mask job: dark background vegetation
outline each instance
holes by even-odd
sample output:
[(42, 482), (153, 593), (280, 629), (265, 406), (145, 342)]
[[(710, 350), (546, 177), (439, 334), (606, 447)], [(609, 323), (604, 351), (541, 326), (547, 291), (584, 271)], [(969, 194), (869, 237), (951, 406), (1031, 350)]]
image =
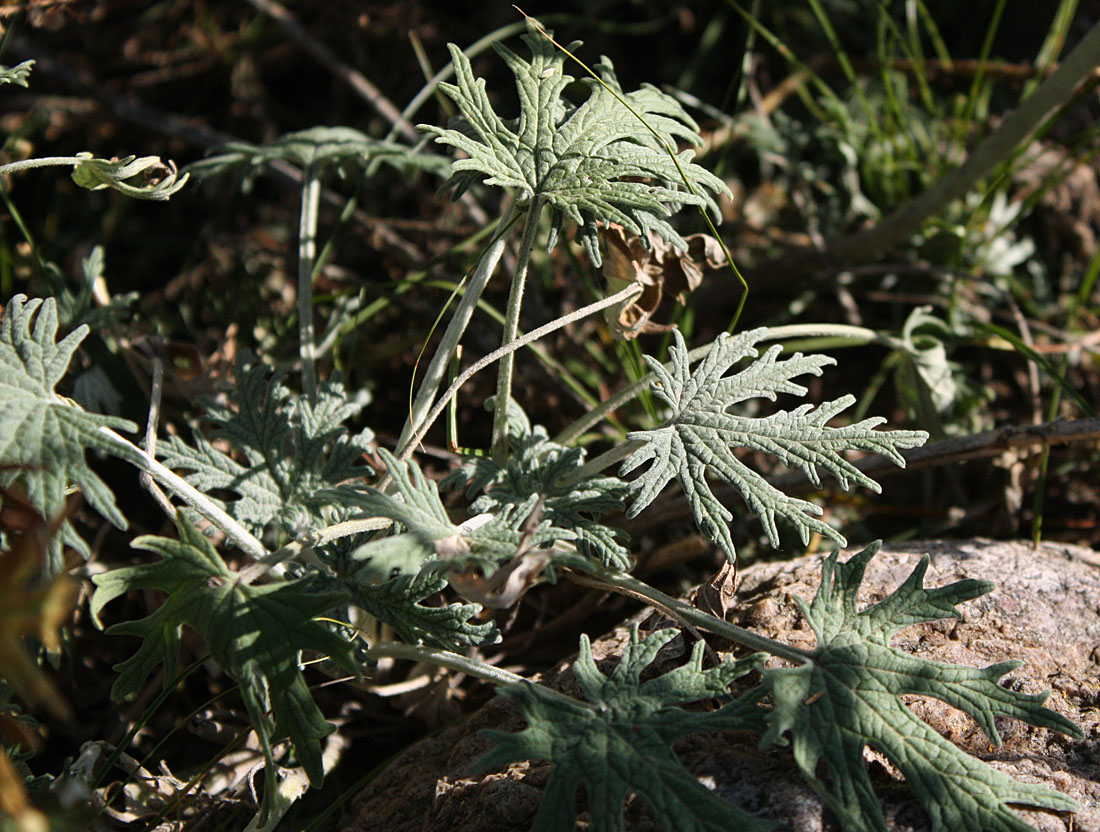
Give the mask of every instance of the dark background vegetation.
[[(647, 82), (689, 93), (713, 109), (692, 110), (708, 143), (702, 162), (725, 177), (735, 194), (720, 230), (752, 287), (740, 326), (802, 322), (857, 323), (898, 336), (913, 307), (927, 305), (948, 324), (939, 337), (956, 383), (957, 397), (928, 422), (915, 377), (878, 345), (835, 351), (839, 364), (811, 385), (810, 401), (854, 393), (870, 415), (886, 415), (894, 427), (922, 427), (942, 439), (1083, 414), (1070, 402), (1049, 410), (1056, 385), (1017, 351), (979, 326), (990, 321), (1030, 340), (1094, 406), (1100, 406), (1099, 290), (1080, 298), (1100, 233), (1095, 92), (1082, 94), (1031, 150), (1048, 153), (1065, 175), (1047, 179), (1022, 159), (984, 186), (988, 199), (930, 225), (915, 244), (861, 264), (833, 263), (795, 275), (772, 267), (795, 248), (819, 246), (875, 222), (857, 211), (837, 132), (854, 136), (864, 116), (855, 105), (830, 124), (792, 92), (770, 114), (770, 133), (744, 117), (793, 73), (776, 51), (759, 41), (744, 77), (747, 24), (725, 3), (608, 2), (525, 4), (564, 40), (583, 39), (582, 58), (609, 56), (626, 90)], [(0, 90), (4, 160), (90, 151), (98, 156), (159, 155), (185, 166), (224, 140), (262, 143), (314, 125), (350, 125), (379, 138), (393, 125), (350, 87), (346, 74), (309, 55), (304, 42), (322, 45), (401, 109), (425, 84), (413, 46), (418, 43), (432, 72), (445, 64), (447, 41), (464, 46), (523, 19), (508, 3), (294, 2), (288, 9), (305, 36), (298, 41), (254, 3), (223, 0), (118, 2), (3, 5), (4, 64), (35, 58), (30, 88)], [(73, 281), (93, 245), (105, 247), (110, 293), (138, 292), (132, 316), (93, 338), (120, 394), (118, 411), (143, 424), (147, 403), (142, 363), (116, 346), (161, 338), (202, 369), (169, 389), (162, 420), (168, 429), (186, 432), (197, 395), (222, 388), (234, 354), (248, 348), (282, 364), (295, 358), (294, 285), (298, 193), (293, 179), (270, 172), (257, 175), (247, 195), (229, 181), (189, 187), (166, 204), (130, 201), (110, 192), (82, 192), (62, 172), (34, 171), (3, 183), (42, 256)], [(339, 313), (339, 298), (382, 300), (378, 313), (350, 330), (334, 354), (352, 389), (369, 388), (374, 399), (362, 418), (390, 448), (406, 417), (411, 373), (443, 302), (476, 256), (477, 246), (460, 246), (485, 224), (469, 206), (437, 199), (437, 179), (385, 169), (368, 182), (333, 182), (322, 213), (322, 240), (331, 235), (347, 197), (357, 196), (359, 216), (339, 226), (332, 255), (317, 284), (319, 322)], [(1100, 546), (1096, 440), (1053, 448), (1044, 481), (1040, 476), (1041, 443), (962, 464), (937, 465), (884, 478), (884, 495), (830, 491), (822, 496), (830, 519), (855, 543), (879, 537), (1031, 536), (1041, 506), (1043, 538)], [(150, 702), (110, 703), (111, 665), (127, 655), (129, 640), (104, 638), (79, 613), (56, 677), (79, 714), (70, 724), (49, 724), (47, 748), (29, 764), (35, 774), (56, 774), (89, 739), (117, 742)], [(345, 687), (319, 693), (326, 715), (346, 712), (354, 749), (323, 791), (302, 802), (304, 818), (416, 737), (484, 699), (485, 690), (451, 680), (429, 700), (370, 698), (348, 705)], [(573, 651), (577, 633), (609, 627), (634, 607), (567, 588), (544, 588), (527, 601), (512, 628), (506, 664), (536, 671)], [(1004, 70), (988, 72), (983, 88), (988, 104), (968, 123), (939, 119), (970, 148), (1018, 101), (1059, 4), (1005, 3), (990, 55)], [(630, 525), (643, 574), (677, 592), (712, 573), (719, 560), (695, 535), (689, 516), (672, 508), (659, 520)], [(957, 66), (930, 74), (930, 89), (949, 117), (967, 97), (975, 78), (963, 61), (977, 58), (998, 4), (930, 2), (928, 7)], [(591, 300), (601, 278), (580, 252), (561, 248), (537, 259), (525, 326), (534, 326)], [(589, 321), (549, 340), (548, 348), (592, 389), (605, 396), (622, 385), (636, 353), (612, 343), (603, 324)], [(835, 52), (807, 6), (792, 1), (764, 11), (762, 21), (847, 101), (855, 100)], [(886, 214), (951, 164), (930, 155), (874, 165), (869, 142), (854, 169), (861, 193)], [(874, 2), (838, 0), (824, 4), (862, 84), (873, 91), (882, 67)], [(533, 420), (555, 431), (583, 413), (583, 406), (551, 371), (527, 357), (520, 360), (517, 394)], [(7, 211), (0, 221), (0, 297), (49, 291), (31, 245)], [(728, 328), (741, 290), (731, 273), (713, 274), (681, 324), (697, 344)], [(138, 758), (227, 681), (200, 671), (187, 680), (135, 741)], [(137, 485), (133, 469), (100, 463), (136, 533), (170, 533), (166, 520)], [(472, 383), (461, 410), (462, 444), (485, 445), (489, 421), (477, 405), (491, 392), (489, 377)], [(182, 778), (219, 753), (217, 745), (186, 740), (182, 732), (159, 752)], [(98, 564), (134, 559), (124, 536), (82, 511)], [(515, 111), (512, 78), (491, 49), (473, 60), (504, 114)], [(744, 561), (777, 555), (761, 546), (756, 521), (739, 519), (735, 531)], [(909, 122), (882, 124), (886, 137), (912, 136), (926, 125), (910, 81)], [(1082, 0), (1066, 35), (1067, 50), (1100, 15), (1100, 1)], [(440, 433), (431, 435), (423, 464), (441, 475), (452, 464)], [(1007, 225), (990, 216), (998, 193), (1010, 206), (1032, 194), (1034, 205)], [(498, 326), (486, 317), (469, 349), (488, 351), (499, 341)], [(589, 617), (565, 618), (535, 644), (524, 635), (576, 605)], [(498, 215), (501, 195), (475, 188), (473, 199), (490, 218)], [(438, 98), (412, 116), (412, 123), (446, 121)], [(110, 610), (120, 620), (148, 614), (147, 598)], [(998, 247), (1025, 242), (1034, 248), (1014, 263)], [(654, 355), (665, 341), (645, 335), (641, 348)], [(502, 282), (487, 299), (502, 309), (507, 286)], [(684, 231), (698, 230), (698, 218), (684, 213)], [(947, 150), (933, 127), (928, 148)], [(989, 227), (985, 248), (970, 245)], [(792, 535), (786, 553), (803, 551)]]

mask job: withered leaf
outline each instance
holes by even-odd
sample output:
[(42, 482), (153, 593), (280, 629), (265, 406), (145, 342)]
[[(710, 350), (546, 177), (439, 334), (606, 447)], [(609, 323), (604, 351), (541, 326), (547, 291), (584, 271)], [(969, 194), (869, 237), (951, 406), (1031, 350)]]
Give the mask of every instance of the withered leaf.
[(633, 236), (628, 238), (624, 227), (611, 224), (599, 230), (606, 251), (602, 270), (610, 292), (614, 293), (634, 284), (642, 287), (642, 292), (628, 302), (605, 310), (605, 317), (613, 335), (624, 340), (631, 340), (644, 333), (648, 334), (668, 331), (672, 326), (651, 321), (666, 291), (683, 305), (707, 274), (723, 267), (727, 261), (718, 241), (708, 235), (697, 234), (684, 238), (688, 245), (686, 252), (650, 231), (648, 247), (641, 237)]

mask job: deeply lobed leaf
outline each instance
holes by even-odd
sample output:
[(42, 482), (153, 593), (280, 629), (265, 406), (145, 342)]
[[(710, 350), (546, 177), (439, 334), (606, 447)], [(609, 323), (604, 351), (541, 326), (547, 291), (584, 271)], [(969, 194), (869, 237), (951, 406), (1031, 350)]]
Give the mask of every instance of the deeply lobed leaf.
[(715, 196), (729, 191), (721, 180), (691, 161), (694, 152), (685, 150), (672, 157), (679, 142), (701, 144), (697, 125), (675, 99), (648, 85), (629, 93), (623, 93), (608, 58), (595, 65), (603, 84), (585, 78), (590, 94), (578, 107), (562, 95), (574, 78), (564, 72), (564, 57), (544, 35), (533, 30), (522, 37), (533, 56), (528, 62), (498, 43), (493, 46), (514, 73), (521, 111), (515, 122), (502, 119), (493, 108), (482, 79), (475, 79), (470, 62), (458, 47), (449, 43), (457, 83), (439, 85), (462, 113), (446, 129), (424, 124), (418, 127), (466, 156), (456, 161), (447, 187), (459, 195), (480, 175), (486, 184), (517, 189), (522, 200), (542, 199), (553, 208), (555, 230), (568, 218), (579, 226), (578, 235), (596, 266), (601, 264), (597, 225), (616, 223), (640, 236), (648, 246), (650, 230), (685, 250), (688, 246), (665, 218), (685, 205), (703, 205), (716, 212)]
[(78, 161), (73, 170), (71, 177), (78, 186), (91, 190), (112, 189), (132, 198), (159, 201), (165, 201), (184, 187), (189, 178), (188, 172), (180, 176), (174, 162), (163, 162), (158, 156), (138, 157), (132, 156), (110, 160), (97, 158), (91, 153), (83, 152), (76, 155)]
[[(28, 299), (20, 293), (9, 301), (0, 324), (0, 400), (5, 408), (0, 424), (0, 467), (0, 486), (20, 482), (31, 505), (50, 520), (64, 509), (66, 493), (72, 485), (78, 486), (89, 504), (121, 530), (128, 526), (108, 485), (86, 464), (85, 451), (91, 449), (117, 454), (118, 446), (99, 430), (103, 426), (131, 432), (138, 428), (129, 420), (86, 412), (73, 402), (58, 395), (54, 390), (66, 373), (75, 352), (89, 331), (84, 324), (57, 342), (58, 320), (56, 300)], [(62, 568), (62, 545), (68, 545), (87, 558), (89, 549), (67, 520), (50, 544), (47, 571), (52, 575)]]
[(0, 66), (0, 86), (8, 84), (15, 84), (25, 88), (29, 86), (28, 80), (32, 69), (35, 63), (35, 60), (26, 60), (12, 67), (6, 67)]
[(626, 533), (599, 522), (600, 516), (624, 508), (629, 485), (616, 477), (594, 476), (565, 486), (561, 481), (585, 464), (584, 448), (569, 448), (550, 441), (544, 428), (538, 426), (519, 435), (510, 434), (509, 439), (513, 452), (503, 467), (488, 457), (471, 457), (444, 481), (443, 486), (465, 487), (468, 494), (483, 492), (470, 507), (474, 513), (497, 513), (508, 507), (524, 505), (533, 497), (541, 498), (543, 516), (554, 526), (575, 531), (574, 544), (580, 553), (614, 569), (627, 571), (631, 565), (630, 551), (616, 539)]
[(203, 400), (207, 418), (214, 426), (213, 437), (225, 439), (246, 458), (247, 465), (214, 447), (199, 431), (193, 433), (193, 446), (174, 436), (159, 444), (158, 453), (167, 466), (187, 473), (185, 479), (200, 491), (232, 490), (240, 497), (232, 501), (214, 500), (255, 534), (262, 534), (269, 524), (276, 524), (285, 534), (295, 535), (303, 528), (314, 528), (326, 523), (361, 491), (354, 482), (363, 472), (355, 463), (369, 450), (373, 436), (369, 430), (348, 438), (344, 423), (359, 412), (362, 405), (349, 398), (338, 378), (321, 384), (315, 405), (293, 394), (282, 384), (283, 376), (262, 364), (249, 367), (242, 362), (236, 373), (235, 410), (211, 400)]
[[(990, 592), (992, 583), (970, 579), (934, 589), (924, 589), (923, 578), (929, 562), (926, 554), (903, 585), (883, 601), (857, 613), (856, 598), (867, 564), (880, 547), (875, 543), (838, 566), (836, 551), (825, 562), (821, 587), (810, 605), (798, 599), (801, 608), (819, 643), (805, 666), (765, 670), (761, 688), (771, 694), (774, 706), (762, 744), (773, 744), (790, 736), (796, 762), (809, 783), (823, 797), (846, 830), (885, 832), (886, 826), (871, 784), (863, 754), (868, 745), (886, 755), (899, 769), (923, 805), (936, 832), (975, 828), (992, 832), (1025, 832), (1032, 828), (1008, 807), (1013, 803), (1064, 811), (1077, 810), (1075, 800), (1045, 787), (1018, 782), (957, 748), (904, 706), (902, 693), (933, 696), (973, 716), (995, 746), (1001, 743), (994, 718), (1006, 716), (1078, 737), (1081, 733), (1069, 720), (1041, 706), (1048, 695), (1028, 695), (1002, 687), (997, 680), (1020, 663), (1008, 661), (980, 669), (932, 662), (890, 647), (890, 638), (903, 627), (944, 617), (962, 617), (954, 605)], [(821, 765), (829, 772), (827, 781), (817, 775)]]
[(359, 675), (351, 644), (317, 621), (316, 617), (346, 602), (347, 594), (311, 592), (306, 579), (255, 586), (242, 583), (237, 573), (227, 567), (210, 542), (193, 527), (182, 512), (177, 516), (180, 540), (150, 536), (137, 537), (132, 546), (163, 556), (158, 562), (116, 569), (95, 576), (91, 610), (96, 619), (105, 605), (122, 594), (139, 589), (159, 589), (168, 594), (163, 604), (147, 618), (115, 624), (106, 631), (110, 634), (137, 636), (143, 640), (138, 652), (114, 668), (119, 674), (111, 691), (116, 700), (137, 693), (153, 669), (163, 664), (166, 684), (175, 677), (181, 628), (186, 625), (198, 631), (213, 658), (238, 682), (254, 729), (261, 741), (270, 772), (274, 771), (272, 744), (281, 736), (289, 737), (299, 761), (315, 786), (323, 780), (320, 740), (332, 731), (312, 698), (299, 665), (299, 652), (306, 649), (328, 656), (350, 674)]
[(432, 169), (444, 176), (446, 165), (436, 156), (417, 152), (407, 146), (373, 138), (353, 128), (343, 126), (319, 127), (285, 134), (267, 145), (255, 145), (244, 142), (232, 142), (213, 148), (211, 156), (187, 166), (187, 172), (201, 179), (226, 174), (238, 174), (247, 182), (265, 164), (278, 161), (289, 162), (303, 170), (310, 168), (333, 171), (342, 177), (358, 172), (371, 170), (373, 165), (383, 162), (400, 167), (408, 166)]
[[(813, 503), (786, 495), (738, 458), (733, 449), (742, 448), (765, 452), (804, 472), (815, 485), (820, 483), (817, 468), (826, 469), (847, 489), (852, 481), (878, 492), (878, 484), (841, 456), (846, 449), (882, 453), (902, 467), (905, 462), (898, 449), (920, 446), (929, 436), (925, 431), (874, 431), (884, 420), (877, 417), (842, 427), (830, 427), (826, 423), (855, 402), (850, 395), (814, 408), (811, 404), (759, 418), (730, 414), (727, 409), (750, 398), (762, 397), (774, 400), (779, 393), (805, 395), (806, 388), (792, 380), (802, 374), (820, 375), (824, 366), (835, 363), (830, 357), (796, 355), (780, 360), (781, 347), (773, 346), (760, 356), (755, 345), (767, 332), (762, 328), (733, 335), (722, 334), (693, 372), (682, 335), (674, 330), (675, 343), (670, 348), (671, 372), (653, 357), (644, 357), (655, 376), (652, 391), (673, 411), (659, 428), (629, 433), (627, 439), (645, 443), (623, 462), (622, 475), (651, 463), (634, 484), (636, 492), (627, 516), (637, 516), (674, 477), (680, 482), (700, 529), (733, 559), (736, 551), (727, 525), (733, 516), (711, 491), (706, 475), (713, 474), (735, 487), (762, 522), (772, 545), (779, 546), (778, 518), (792, 525), (806, 543), (811, 533), (820, 533), (843, 544), (843, 535), (816, 517), (822, 510)], [(757, 359), (732, 375), (725, 375), (745, 357)]]
[(418, 575), (399, 575), (379, 584), (357, 581), (351, 589), (351, 602), (393, 629), (399, 638), (410, 644), (426, 644), (460, 652), (471, 647), (497, 643), (500, 639), (499, 631), (493, 622), (475, 623), (471, 620), (481, 612), (481, 605), (456, 603), (437, 606), (427, 606), (419, 603), (431, 595), (441, 592), (447, 585), (446, 577), (430, 572)]
[(736, 662), (728, 658), (716, 667), (703, 669), (703, 643), (698, 642), (687, 664), (650, 680), (641, 681), (642, 672), (653, 662), (661, 648), (678, 634), (673, 629), (657, 631), (640, 642), (636, 626), (620, 662), (608, 676), (595, 665), (587, 636), (581, 636), (579, 655), (572, 669), (590, 704), (565, 702), (531, 683), (502, 687), (499, 692), (518, 704), (529, 726), (519, 733), (487, 732), (496, 746), (474, 764), (483, 770), (526, 759), (546, 759), (553, 766), (532, 831), (537, 832), (573, 828), (576, 794), (582, 785), (587, 788), (592, 830), (623, 830), (623, 803), (633, 791), (648, 804), (663, 829), (696, 832), (726, 832), (730, 829), (765, 830), (774, 826), (710, 792), (680, 764), (670, 746), (675, 739), (697, 731), (716, 731), (759, 727), (756, 695), (747, 695), (713, 711), (688, 711), (675, 706), (712, 698), (726, 698), (730, 682), (760, 667), (762, 653)]
[(385, 462), (394, 481), (395, 494), (370, 489), (366, 495), (356, 497), (356, 505), (370, 514), (393, 519), (403, 532), (367, 542), (356, 549), (352, 557), (367, 562), (357, 575), (358, 580), (380, 581), (396, 574), (416, 574), (424, 568), (433, 571), (477, 569), (488, 572), (522, 554), (521, 548), (543, 548), (558, 540), (572, 540), (577, 536), (574, 530), (554, 526), (549, 519), (542, 519), (531, 529), (524, 528), (535, 508), (538, 498), (531, 496), (521, 504), (508, 504), (494, 515), (480, 514), (460, 524), (453, 523), (441, 501), (436, 483), (427, 479), (414, 463), (398, 460), (386, 450), (380, 448), (379, 455)]

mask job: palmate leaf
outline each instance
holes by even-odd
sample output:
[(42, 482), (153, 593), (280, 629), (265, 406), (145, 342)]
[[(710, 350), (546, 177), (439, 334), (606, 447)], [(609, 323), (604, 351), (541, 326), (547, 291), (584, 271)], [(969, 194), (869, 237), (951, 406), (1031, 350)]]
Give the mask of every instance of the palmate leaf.
[(163, 664), (166, 684), (175, 677), (181, 627), (187, 624), (201, 635), (211, 655), (237, 682), (267, 760), (269, 776), (274, 776), (272, 743), (283, 735), (289, 737), (300, 763), (315, 786), (323, 780), (320, 740), (333, 730), (314, 702), (299, 666), (298, 652), (306, 649), (328, 656), (349, 673), (359, 675), (351, 644), (313, 619), (347, 601), (346, 593), (312, 592), (304, 579), (255, 586), (241, 583), (239, 574), (228, 568), (209, 541), (195, 529), (182, 512), (177, 517), (180, 540), (145, 535), (134, 540), (133, 547), (162, 555), (162, 561), (116, 569), (95, 576), (91, 610), (95, 618), (107, 603), (126, 592), (142, 589), (159, 589), (169, 594), (159, 609), (144, 619), (113, 625), (106, 631), (110, 634), (139, 636), (143, 642), (137, 653), (114, 668), (119, 674), (112, 689), (112, 697), (118, 699), (138, 692), (151, 671)]
[(349, 398), (338, 378), (321, 384), (315, 405), (289, 391), (282, 383), (284, 375), (260, 364), (247, 368), (242, 361), (236, 372), (235, 411), (214, 401), (204, 400), (207, 419), (216, 427), (212, 436), (226, 440), (248, 460), (245, 466), (213, 446), (200, 432), (194, 432), (194, 447), (174, 435), (158, 446), (158, 454), (169, 468), (189, 472), (184, 478), (201, 491), (229, 490), (238, 493), (239, 499), (230, 502), (216, 501), (252, 532), (260, 535), (271, 522), (290, 535), (328, 523), (360, 489), (346, 481), (360, 478), (364, 470), (354, 464), (368, 451), (373, 437), (369, 430), (348, 438), (344, 422), (359, 412), (363, 405)]
[[(763, 523), (772, 546), (779, 546), (778, 517), (796, 527), (804, 543), (814, 531), (844, 544), (843, 535), (815, 516), (822, 512), (816, 504), (786, 495), (741, 461), (731, 449), (744, 448), (772, 454), (786, 465), (803, 471), (815, 485), (819, 485), (818, 466), (830, 472), (846, 490), (852, 481), (877, 492), (880, 486), (839, 454), (850, 449), (882, 453), (901, 467), (905, 462), (897, 449), (921, 446), (929, 435), (923, 431), (874, 431), (885, 419), (872, 418), (842, 427), (829, 427), (826, 423), (856, 401), (851, 395), (818, 406), (805, 405), (758, 419), (728, 413), (730, 407), (755, 396), (775, 400), (778, 393), (805, 395), (807, 389), (791, 379), (806, 374), (820, 375), (824, 366), (836, 363), (830, 356), (796, 354), (780, 361), (781, 346), (772, 346), (760, 357), (755, 345), (768, 331), (762, 328), (732, 336), (721, 334), (694, 372), (690, 370), (686, 345), (678, 330), (673, 332), (675, 343), (670, 346), (671, 372), (650, 356), (644, 358), (656, 377), (652, 391), (673, 410), (669, 419), (657, 429), (628, 433), (628, 439), (646, 443), (625, 460), (620, 473), (625, 474), (652, 460), (651, 464), (635, 482), (636, 495), (627, 515), (631, 518), (647, 507), (672, 478), (679, 480), (700, 529), (733, 559), (736, 554), (727, 523), (733, 516), (714, 495), (705, 479), (710, 472), (734, 486)], [(725, 374), (743, 358), (757, 359), (731, 376)]]
[(727, 832), (731, 829), (764, 830), (775, 827), (710, 792), (680, 764), (670, 746), (673, 741), (692, 732), (758, 728), (757, 695), (747, 695), (712, 712), (688, 711), (675, 706), (706, 699), (727, 697), (730, 682), (762, 666), (762, 653), (735, 662), (728, 658), (716, 667), (703, 669), (703, 644), (697, 641), (689, 663), (643, 683), (640, 674), (651, 664), (662, 647), (678, 634), (671, 629), (655, 632), (639, 643), (636, 627), (617, 667), (606, 677), (594, 663), (588, 638), (581, 635), (579, 655), (572, 669), (590, 704), (565, 702), (530, 682), (502, 687), (500, 693), (518, 704), (529, 727), (518, 733), (487, 731), (496, 747), (474, 764), (482, 770), (530, 759), (547, 759), (554, 765), (532, 830), (538, 832), (574, 828), (576, 791), (584, 784), (588, 793), (592, 829), (598, 832), (623, 830), (623, 803), (632, 791), (647, 803), (663, 829), (679, 832)]
[[(811, 605), (796, 598), (818, 641), (812, 660), (800, 667), (767, 669), (760, 687), (771, 694), (774, 706), (762, 745), (778, 742), (789, 733), (795, 758), (804, 776), (835, 813), (845, 830), (885, 832), (886, 827), (868, 776), (862, 752), (869, 745), (886, 755), (900, 770), (923, 805), (936, 832), (971, 829), (989, 832), (1025, 832), (1031, 829), (1007, 805), (1020, 804), (1074, 812), (1078, 804), (1069, 797), (1042, 786), (1020, 783), (965, 753), (912, 713), (900, 698), (902, 694), (930, 695), (970, 714), (996, 746), (1001, 744), (994, 718), (1007, 716), (1078, 737), (1081, 732), (1067, 719), (1041, 706), (1048, 694), (1028, 695), (999, 686), (998, 680), (1021, 663), (1010, 660), (980, 669), (928, 661), (889, 647), (890, 638), (905, 626), (946, 617), (962, 618), (954, 605), (990, 592), (992, 583), (971, 579), (934, 589), (925, 589), (922, 581), (930, 559), (925, 555), (905, 583), (883, 601), (858, 613), (855, 600), (867, 564), (880, 547), (876, 543), (838, 566), (836, 552), (825, 561), (821, 586)], [(821, 763), (830, 774), (827, 782), (816, 775)]]
[(614, 569), (627, 571), (631, 564), (630, 552), (615, 538), (626, 534), (597, 521), (604, 514), (623, 509), (630, 485), (616, 477), (596, 476), (566, 486), (560, 481), (584, 464), (585, 452), (583, 448), (569, 448), (549, 441), (545, 428), (537, 427), (519, 435), (509, 434), (509, 441), (513, 451), (504, 467), (487, 457), (469, 458), (443, 482), (444, 486), (465, 487), (470, 495), (479, 491), (485, 491), (470, 507), (474, 513), (496, 513), (507, 507), (523, 505), (533, 496), (542, 498), (542, 515), (554, 526), (576, 531), (574, 543), (580, 553)]
[[(606, 57), (595, 68), (602, 80), (644, 118), (653, 132), (610, 91), (588, 78), (589, 96), (578, 107), (561, 95), (574, 78), (564, 73), (564, 56), (543, 34), (533, 31), (523, 37), (533, 57), (529, 63), (499, 43), (492, 45), (514, 74), (521, 108), (517, 121), (509, 122), (496, 115), (482, 79), (475, 79), (469, 61), (459, 48), (449, 43), (457, 84), (439, 84), (462, 112), (446, 129), (424, 124), (418, 128), (435, 136), (437, 142), (453, 146), (468, 156), (455, 162), (448, 186), (459, 195), (480, 175), (488, 185), (516, 188), (522, 201), (540, 197), (553, 207), (555, 230), (568, 218), (579, 226), (578, 235), (596, 266), (601, 264), (596, 223), (616, 223), (635, 233), (648, 245), (650, 229), (684, 250), (688, 246), (664, 218), (685, 205), (703, 205), (715, 210), (714, 196), (729, 191), (721, 180), (692, 162), (693, 152), (687, 149), (678, 155), (680, 170), (669, 153), (678, 143), (701, 144), (697, 126), (676, 100), (649, 85), (624, 94)], [(692, 184), (695, 194), (686, 190), (680, 171)]]
[[(121, 530), (128, 526), (108, 485), (86, 465), (85, 452), (88, 448), (117, 454), (118, 446), (100, 431), (101, 426), (134, 432), (137, 426), (128, 420), (86, 412), (74, 403), (55, 394), (55, 388), (66, 373), (74, 353), (89, 331), (84, 324), (56, 342), (59, 325), (55, 300), (28, 299), (20, 293), (8, 302), (0, 327), (0, 446), (0, 486), (20, 481), (32, 506), (50, 520), (63, 511), (67, 490), (77, 485), (89, 504)], [(62, 566), (62, 545), (68, 545), (86, 557), (90, 550), (67, 520), (50, 544), (47, 571), (54, 575)]]

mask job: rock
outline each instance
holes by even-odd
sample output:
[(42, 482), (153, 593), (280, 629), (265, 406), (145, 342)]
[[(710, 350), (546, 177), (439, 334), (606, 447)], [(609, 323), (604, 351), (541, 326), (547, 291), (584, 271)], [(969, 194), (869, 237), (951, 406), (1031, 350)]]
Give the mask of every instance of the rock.
[[(1052, 690), (1046, 706), (1072, 719), (1085, 734), (1079, 741), (1008, 719), (1000, 726), (1003, 744), (996, 749), (968, 716), (936, 700), (908, 696), (910, 706), (939, 732), (970, 753), (1021, 781), (1046, 784), (1075, 798), (1083, 808), (1075, 816), (1019, 809), (1020, 817), (1042, 832), (1100, 832), (1100, 555), (1079, 547), (1049, 543), (1036, 551), (1024, 543), (977, 540), (889, 546), (871, 560), (860, 597), (861, 607), (881, 600), (904, 581), (925, 551), (932, 557), (925, 584), (933, 587), (969, 577), (995, 581), (994, 592), (960, 606), (963, 620), (947, 619), (904, 629), (894, 638), (893, 645), (931, 660), (977, 666), (1018, 658), (1024, 663), (1001, 680), (1003, 684), (1028, 693)], [(470, 776), (470, 764), (491, 747), (481, 729), (521, 730), (525, 724), (511, 705), (497, 697), (463, 723), (408, 749), (356, 797), (344, 826), (345, 832), (510, 832), (530, 827), (550, 768), (543, 760), (514, 764), (502, 771)], [(781, 822), (797, 832), (838, 829), (818, 797), (801, 779), (787, 753), (759, 751), (755, 734), (728, 734), (686, 736), (674, 747), (682, 762), (711, 789), (750, 811)], [(729, 621), (792, 644), (812, 648), (815, 640), (791, 598), (812, 598), (820, 581), (821, 555), (753, 566), (744, 570)], [(923, 832), (930, 828), (923, 812), (886, 759), (866, 753), (890, 832)], [(606, 673), (628, 636), (625, 625), (593, 644), (593, 655)], [(633, 799), (627, 807), (627, 830), (659, 829), (641, 800)], [(545, 681), (572, 695), (579, 695), (566, 662)]]

